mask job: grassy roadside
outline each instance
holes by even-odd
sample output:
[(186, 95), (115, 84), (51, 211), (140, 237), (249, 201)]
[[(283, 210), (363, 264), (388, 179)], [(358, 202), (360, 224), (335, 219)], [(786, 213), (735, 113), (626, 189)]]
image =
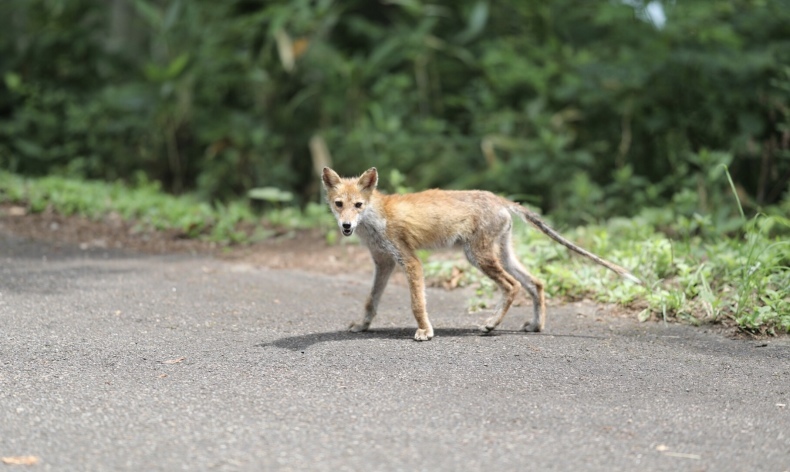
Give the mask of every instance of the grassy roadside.
[(32, 179), (0, 171), (0, 202), (24, 205), (31, 214), (49, 210), (67, 216), (79, 214), (98, 221), (108, 215), (116, 215), (127, 221), (134, 221), (139, 231), (174, 231), (187, 238), (198, 238), (225, 244), (230, 244), (263, 240), (271, 235), (273, 227), (293, 229), (310, 228), (328, 224), (325, 220), (327, 212), (323, 205), (311, 204), (304, 211), (291, 207), (273, 208), (266, 212), (265, 225), (261, 225), (262, 219), (247, 201), (209, 204), (191, 195), (174, 196), (164, 193), (158, 184), (140, 179), (136, 185), (130, 186), (118, 182), (114, 183), (78, 180), (54, 176)]
[[(619, 279), (613, 274), (570, 253), (534, 229), (518, 223), (515, 231), (516, 251), (529, 270), (546, 282), (547, 291), (553, 297), (588, 298), (638, 309), (640, 319), (679, 319), (693, 324), (726, 322), (735, 324), (745, 331), (767, 334), (790, 333), (790, 221), (780, 213), (740, 220), (723, 232), (700, 216), (694, 221), (673, 214), (668, 209), (648, 209), (632, 219), (613, 219), (602, 225), (591, 225), (561, 231), (570, 239), (598, 254), (631, 269), (646, 285), (640, 286)], [(334, 224), (323, 205), (310, 205), (303, 211), (288, 207), (270, 209), (262, 219), (247, 202), (210, 205), (192, 196), (173, 196), (163, 193), (155, 183), (142, 181), (133, 187), (117, 183), (89, 182), (56, 177), (29, 179), (0, 171), (0, 202), (24, 205), (29, 212), (53, 211), (65, 215), (77, 214), (99, 220), (111, 214), (136, 223), (142, 230), (175, 230), (185, 237), (205, 239), (225, 244), (242, 243), (265, 239), (271, 234), (271, 228), (334, 228)], [(426, 263), (426, 275), (451, 285), (477, 284), (481, 296), (473, 303), (483, 305), (492, 299), (493, 285), (459, 258)]]
[[(603, 225), (591, 225), (563, 231), (568, 238), (593, 252), (628, 268), (645, 283), (641, 286), (623, 280), (614, 274), (571, 253), (537, 231), (522, 224), (517, 226), (514, 240), (518, 256), (530, 271), (545, 282), (548, 295), (573, 299), (588, 298), (605, 303), (613, 303), (639, 310), (639, 319), (678, 319), (695, 325), (705, 323), (734, 323), (745, 331), (766, 334), (790, 333), (790, 242), (772, 234), (772, 230), (779, 225), (787, 230), (790, 226), (785, 218), (767, 216), (748, 222), (737, 236), (695, 236), (684, 239), (671, 239), (642, 216), (631, 219), (614, 219)], [(477, 304), (491, 299), (492, 284), (459, 260), (428, 262), (425, 274), (462, 285), (473, 283), (482, 288)]]

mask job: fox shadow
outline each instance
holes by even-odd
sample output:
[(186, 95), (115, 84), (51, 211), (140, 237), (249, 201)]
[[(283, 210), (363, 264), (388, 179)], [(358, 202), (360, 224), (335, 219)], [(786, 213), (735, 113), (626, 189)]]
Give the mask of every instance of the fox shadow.
[[(389, 339), (413, 342), (414, 328), (380, 328), (361, 332), (351, 332), (347, 330), (315, 333), (287, 337), (268, 342), (258, 343), (255, 347), (273, 347), (295, 351), (302, 351), (318, 343), (354, 341), (369, 339)], [(523, 335), (526, 333), (515, 331), (501, 330), (488, 333), (484, 333), (477, 329), (471, 328), (445, 328), (443, 329), (435, 329), (435, 336), (440, 337), (493, 337), (510, 334), (519, 334)]]
[[(355, 341), (367, 339), (388, 339), (406, 342), (413, 342), (414, 328), (384, 328), (372, 329), (362, 332), (353, 332), (346, 330), (312, 333), (302, 335), (285, 337), (272, 341), (259, 343), (254, 346), (262, 348), (272, 347), (294, 351), (302, 351), (316, 344), (330, 342), (340, 342)], [(545, 332), (534, 332), (526, 333), (520, 330), (499, 329), (486, 333), (476, 328), (435, 328), (435, 336), (440, 338), (467, 337), (495, 338), (502, 336), (517, 336), (521, 337), (548, 336), (554, 338), (601, 339), (607, 339), (607, 335), (557, 333)]]

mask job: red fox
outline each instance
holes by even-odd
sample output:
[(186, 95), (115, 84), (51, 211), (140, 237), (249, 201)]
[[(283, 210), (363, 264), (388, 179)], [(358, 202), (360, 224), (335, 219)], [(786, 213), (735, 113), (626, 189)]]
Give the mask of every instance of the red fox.
[(342, 178), (330, 168), (323, 168), (322, 179), (328, 203), (344, 236), (351, 236), (355, 231), (368, 248), (376, 267), (372, 290), (366, 302), (364, 318), (349, 325), (350, 332), (367, 331), (375, 315), (382, 293), (395, 266), (399, 265), (406, 271), (411, 297), (411, 307), (418, 326), (414, 339), (421, 342), (432, 339), (434, 332), (426, 311), (423, 269), (415, 251), (422, 248), (434, 248), (460, 245), (470, 263), (494, 281), (502, 291), (502, 297), (493, 314), (479, 329), (487, 334), (499, 325), (522, 287), (529, 293), (533, 301), (533, 320), (524, 323), (522, 330), (533, 333), (543, 330), (545, 323), (544, 284), (531, 275), (515, 258), (511, 240), (512, 213), (519, 216), (559, 243), (630, 280), (641, 284), (640, 280), (625, 269), (601, 258), (573, 244), (551, 228), (534, 213), (519, 204), (485, 191), (457, 191), (431, 190), (409, 194), (386, 195), (377, 191), (378, 173), (374, 166), (357, 178)]

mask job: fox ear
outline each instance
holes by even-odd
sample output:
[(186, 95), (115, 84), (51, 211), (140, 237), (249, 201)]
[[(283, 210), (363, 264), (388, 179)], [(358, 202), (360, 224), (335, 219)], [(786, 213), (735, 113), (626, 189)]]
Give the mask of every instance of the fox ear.
[(322, 181), (324, 185), (327, 189), (333, 188), (339, 185), (341, 181), (340, 176), (334, 171), (328, 167), (324, 167), (322, 173)]
[(357, 182), (361, 189), (367, 191), (371, 191), (375, 189), (377, 185), (378, 179), (378, 175), (377, 170), (374, 166), (362, 174), (359, 178)]

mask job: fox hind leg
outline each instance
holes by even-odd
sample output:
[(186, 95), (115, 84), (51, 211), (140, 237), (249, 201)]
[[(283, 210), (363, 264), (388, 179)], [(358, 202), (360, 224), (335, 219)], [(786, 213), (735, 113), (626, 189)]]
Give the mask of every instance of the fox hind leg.
[(497, 327), (501, 322), (515, 299), (521, 286), (520, 282), (505, 270), (500, 261), (498, 244), (488, 245), (481, 244), (477, 248), (470, 245), (465, 246), (465, 252), (471, 263), (497, 284), (502, 291), (502, 297), (496, 308), (494, 313), (480, 328), (481, 331), (488, 333)]
[(513, 251), (510, 234), (509, 232), (502, 238), (501, 245), (501, 262), (506, 271), (512, 276), (519, 281), (532, 298), (533, 304), (533, 318), (531, 322), (525, 322), (521, 329), (528, 332), (537, 332), (542, 331), (545, 325), (545, 302), (544, 285), (540, 280), (530, 274), (516, 258)]

